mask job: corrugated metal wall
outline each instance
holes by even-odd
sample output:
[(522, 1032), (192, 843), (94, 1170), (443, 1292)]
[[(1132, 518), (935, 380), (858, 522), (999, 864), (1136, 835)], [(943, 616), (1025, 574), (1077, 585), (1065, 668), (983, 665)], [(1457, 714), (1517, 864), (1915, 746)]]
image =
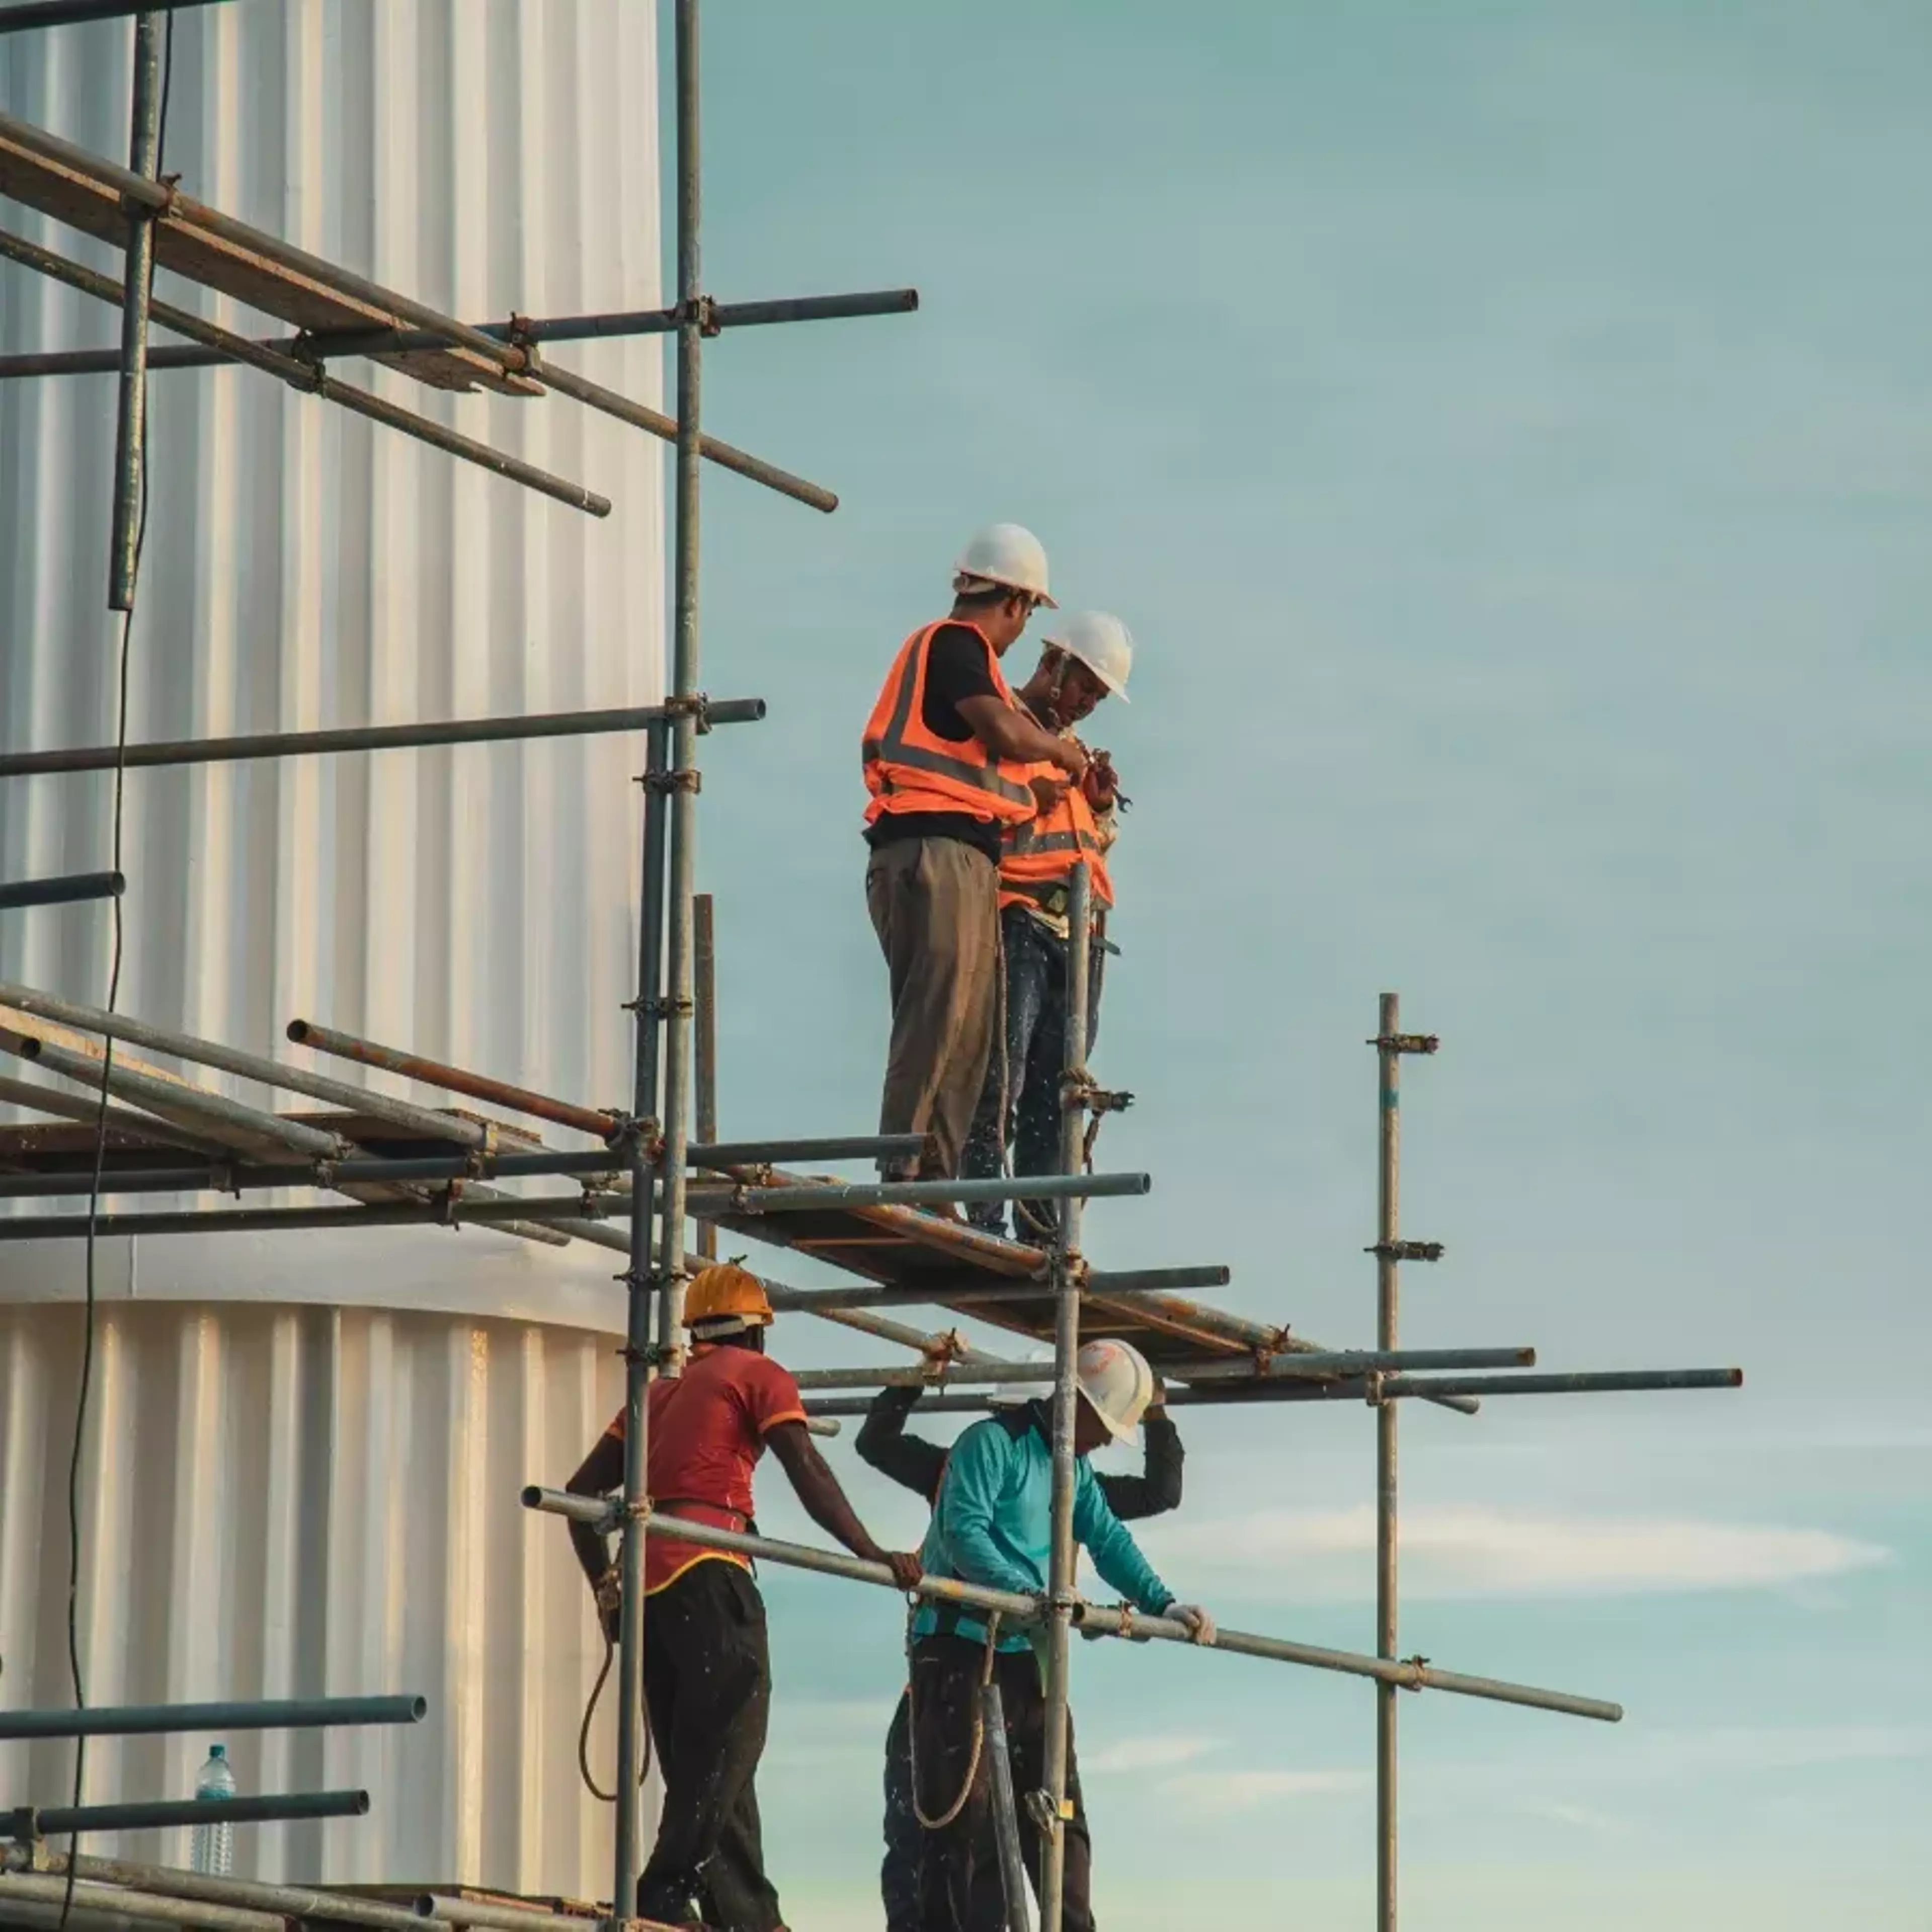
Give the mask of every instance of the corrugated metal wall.
[[(357, 362), (344, 376), (604, 490), (618, 508), (596, 520), (244, 370), (154, 376), (151, 514), (130, 676), (134, 739), (649, 702), (662, 690), (658, 444), (567, 401), (447, 397)], [(129, 778), (128, 1010), (263, 1052), (296, 1012), (568, 1094), (620, 1100), (632, 958), (634, 742), (598, 740), (193, 768)], [(270, 0), (178, 14), (165, 166), (212, 204), (471, 319), (652, 305), (658, 298), (653, 10), (632, 0)], [(110, 376), (0, 384), (0, 730), (11, 748), (111, 742), (116, 634), (104, 608), (115, 382)], [(0, 97), (9, 110), (124, 160), (130, 29), (123, 23), (0, 40)], [(106, 863), (111, 784), (88, 774), (0, 785), (0, 862), (10, 877)], [(8, 975), (97, 999), (106, 986), (106, 916), (85, 908), (10, 917), (0, 928)], [(112, 344), (114, 311), (10, 265), (0, 272), (0, 343), (10, 348)], [(557, 359), (645, 400), (658, 394), (660, 347), (648, 340), (560, 349)], [(15, 209), (32, 237), (113, 266), (119, 257)], [(284, 332), (222, 301), (216, 318), (258, 333)], [(201, 292), (163, 275), (168, 298), (209, 310)]]
[[(241, 1874), (369, 1881), (449, 1879), (584, 1894), (607, 1890), (610, 1812), (583, 1792), (575, 1759), (578, 1725), (602, 1648), (562, 1525), (520, 1509), (516, 1492), (534, 1474), (566, 1474), (621, 1400), (620, 1370), (606, 1340), (588, 1331), (433, 1314), (236, 1304), (214, 1306), (114, 1303), (101, 1311), (81, 1484), (86, 1540), (80, 1626), (92, 1703), (419, 1690), (430, 1700), (429, 1719), (411, 1728), (226, 1736), (243, 1792), (368, 1786), (373, 1808), (363, 1820), (247, 1828), (236, 1833)], [(8, 1704), (65, 1704), (66, 1479), (82, 1328), (71, 1307), (0, 1305), (0, 1444), (8, 1504), (0, 1518), (0, 1655)], [(90, 1798), (188, 1795), (208, 1738), (94, 1740), (86, 1765)], [(71, 1746), (0, 1744), (0, 1792), (7, 1802), (68, 1802)], [(121, 1855), (185, 1862), (186, 1833), (122, 1834)], [(592, 1742), (592, 1767), (608, 1789), (615, 1758), (608, 1693)]]
[[(526, 1522), (514, 1493), (528, 1477), (566, 1474), (615, 1396), (586, 1259), (470, 1234), (344, 1248), (334, 1292), (316, 1238), (105, 1251), (98, 1450), (91, 1451), (83, 1636), (94, 1698), (420, 1687), (435, 1708), (421, 1734), (232, 1742), (244, 1787), (368, 1783), (373, 1816), (324, 1832), (245, 1833), (244, 1868), (302, 1876), (457, 1878), (582, 1893), (604, 1888), (608, 1814), (581, 1798), (573, 1756), (592, 1626), (560, 1528)], [(660, 455), (654, 442), (566, 402), (443, 398), (360, 363), (344, 374), (607, 493), (616, 512), (597, 522), (242, 370), (154, 376), (149, 524), (130, 665), (130, 736), (151, 738), (646, 702), (662, 692)], [(592, 740), (136, 773), (128, 779), (124, 1010), (265, 1052), (297, 1012), (602, 1105), (626, 1100), (635, 912), (635, 742)], [(199, 197), (470, 319), (650, 306), (658, 300), (654, 10), (643, 0), (265, 0), (177, 15), (165, 167)], [(12, 748), (98, 743), (112, 737), (116, 636), (104, 608), (114, 382), (94, 377), (0, 385), (0, 736)], [(71, 1406), (76, 1251), (0, 1250), (0, 1700), (64, 1700), (64, 1460)], [(97, 151), (125, 159), (130, 31), (126, 22), (0, 39), (0, 103)], [(110, 784), (93, 776), (0, 782), (0, 873), (19, 877), (107, 864)], [(108, 919), (90, 906), (0, 921), (0, 972), (85, 1000), (106, 992)], [(114, 314), (10, 266), (0, 269), (0, 346), (110, 344)], [(206, 1744), (104, 1745), (90, 1755), (92, 1796), (178, 1792)], [(646, 400), (659, 396), (659, 349), (650, 341), (559, 350), (557, 359)], [(0, 1802), (58, 1798), (58, 1757), (0, 1754)], [(163, 276), (160, 293), (255, 334), (281, 328)], [(104, 266), (118, 257), (10, 206), (9, 226)]]

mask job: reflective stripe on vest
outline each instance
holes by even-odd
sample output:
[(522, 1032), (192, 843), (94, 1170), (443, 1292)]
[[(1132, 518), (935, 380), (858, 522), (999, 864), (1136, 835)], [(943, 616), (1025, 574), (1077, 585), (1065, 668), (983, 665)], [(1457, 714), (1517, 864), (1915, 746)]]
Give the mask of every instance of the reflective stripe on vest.
[(1000, 885), (1002, 905), (1025, 899), (1060, 916), (1064, 914), (1066, 888), (1076, 859), (1084, 859), (1088, 866), (1096, 903), (1111, 907), (1114, 900), (1099, 830), (1082, 790), (1072, 785), (1052, 811), (1007, 831), (1003, 837)]
[[(924, 626), (907, 639), (894, 662), (867, 723), (861, 746), (864, 774), (872, 798), (866, 814), (869, 823), (885, 812), (966, 812), (1005, 825), (1022, 825), (1033, 818), (1036, 806), (1027, 780), (1030, 766), (996, 760), (975, 736), (956, 743), (939, 738), (926, 728), (922, 711), (928, 646), (940, 626), (965, 620), (947, 618)], [(988, 662), (995, 692), (1008, 706), (1018, 708), (988, 642)]]

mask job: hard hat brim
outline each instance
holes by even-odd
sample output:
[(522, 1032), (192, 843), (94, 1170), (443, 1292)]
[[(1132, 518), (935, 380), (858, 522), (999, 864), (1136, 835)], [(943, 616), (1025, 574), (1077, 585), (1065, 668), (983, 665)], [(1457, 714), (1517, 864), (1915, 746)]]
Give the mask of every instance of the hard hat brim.
[(1058, 650), (1083, 665), (1100, 681), (1110, 694), (1118, 698), (1123, 706), (1131, 703), (1125, 684), (1101, 666), (1095, 664), (1076, 646), (1062, 638), (1046, 634), (1041, 639), (1042, 644)]
[(968, 577), (1034, 598), (1039, 606), (1050, 609), (1059, 609), (1058, 602), (1048, 592), (998, 574), (970, 566), (963, 560), (955, 565), (955, 577)]

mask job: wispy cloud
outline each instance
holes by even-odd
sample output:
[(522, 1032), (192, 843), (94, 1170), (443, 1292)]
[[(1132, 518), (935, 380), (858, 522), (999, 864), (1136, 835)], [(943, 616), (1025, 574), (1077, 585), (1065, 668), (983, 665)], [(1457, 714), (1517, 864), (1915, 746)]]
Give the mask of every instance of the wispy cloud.
[(1628, 1822), (1592, 1807), (1564, 1802), (1531, 1802), (1523, 1808), (1531, 1815), (1568, 1825), (1580, 1830), (1604, 1836), (1626, 1836), (1630, 1829)]
[(1082, 1775), (1096, 1775), (1163, 1768), (1192, 1762), (1218, 1748), (1220, 1740), (1202, 1736), (1169, 1734), (1147, 1736), (1118, 1740), (1091, 1754), (1082, 1752), (1080, 1761)]
[(1164, 1781), (1161, 1790), (1174, 1799), (1192, 1807), (1220, 1810), (1246, 1809), (1279, 1800), (1356, 1792), (1368, 1787), (1368, 1774), (1356, 1770), (1256, 1769), (1189, 1772)]
[[(1657, 1516), (1603, 1516), (1518, 1512), (1479, 1506), (1423, 1509), (1405, 1514), (1400, 1526), (1405, 1596), (1437, 1598), (1598, 1595), (1781, 1587), (1861, 1570), (1889, 1561), (1888, 1549), (1820, 1529)], [(1363, 1598), (1372, 1593), (1373, 1511), (1367, 1507), (1341, 1510), (1268, 1510), (1240, 1519), (1176, 1525), (1148, 1538), (1170, 1572), (1230, 1594), (1262, 1594), (1313, 1600)]]

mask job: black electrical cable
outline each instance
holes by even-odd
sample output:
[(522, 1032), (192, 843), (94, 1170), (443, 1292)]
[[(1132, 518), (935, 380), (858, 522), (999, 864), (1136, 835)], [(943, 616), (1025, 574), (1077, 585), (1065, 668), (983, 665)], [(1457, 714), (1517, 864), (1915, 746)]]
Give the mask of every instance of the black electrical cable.
[[(68, 1659), (76, 1709), (86, 1708), (78, 1630), (78, 1599), (82, 1562), (81, 1477), (96, 1336), (98, 1304), (96, 1263), (98, 1225), (108, 1134), (109, 1086), (115, 1043), (112, 1035), (104, 1037), (100, 1091), (86, 1235), (84, 1329), (68, 1480), (69, 1569), (66, 1610)], [(112, 867), (117, 874), (123, 870), (125, 760), (128, 735), (130, 644), (150, 502), (147, 481), (152, 440), (143, 400), (144, 447), (140, 512), (136, 534), (134, 590), (122, 623), (116, 684), (116, 752), (112, 802)], [(174, 15), (170, 10), (165, 20), (161, 58), (161, 88), (157, 123), (157, 173), (164, 156), (172, 81)], [(124, 936), (123, 898), (117, 895), (112, 902), (112, 934), (106, 1010), (111, 1016), (116, 1010), (123, 964)], [(56, 1932), (67, 1932), (74, 1904), (79, 1850), (76, 1834), (70, 1836), (66, 1880)], [(72, 1803), (77, 1810), (83, 1803), (86, 1738), (76, 1738)]]

